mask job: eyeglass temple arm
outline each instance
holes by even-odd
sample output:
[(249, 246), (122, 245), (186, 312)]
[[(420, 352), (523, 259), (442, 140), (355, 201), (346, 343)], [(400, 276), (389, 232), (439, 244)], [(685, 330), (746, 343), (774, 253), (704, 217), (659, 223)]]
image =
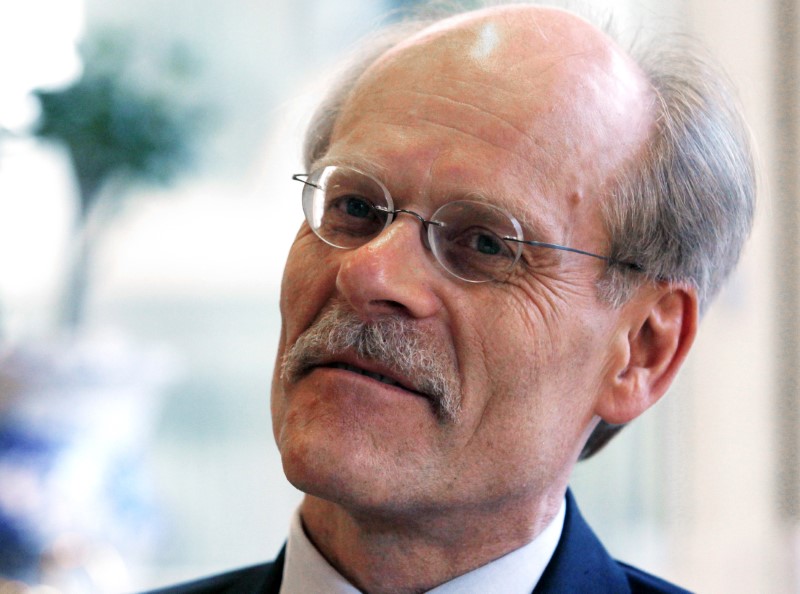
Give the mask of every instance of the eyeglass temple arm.
[(292, 177), (293, 180), (298, 181), (306, 185), (311, 186), (315, 188), (320, 189), (318, 185), (308, 181), (309, 174), (305, 173), (299, 173), (297, 174), (293, 174)]
[(621, 265), (638, 272), (644, 272), (643, 266), (635, 262), (620, 260), (596, 254), (575, 248), (549, 243), (530, 240), (525, 240), (506, 236), (503, 239), (537, 247), (542, 247), (575, 253), (592, 257), (603, 260), (612, 265)]

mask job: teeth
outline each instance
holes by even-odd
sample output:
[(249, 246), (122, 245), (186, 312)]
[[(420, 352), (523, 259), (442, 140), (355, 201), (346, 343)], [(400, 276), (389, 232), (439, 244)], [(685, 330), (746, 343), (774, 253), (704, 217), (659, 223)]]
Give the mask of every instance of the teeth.
[(351, 365), (342, 363), (332, 363), (331, 367), (342, 369), (363, 375), (392, 386), (400, 386), (399, 382), (391, 378), (381, 374), (367, 371)]

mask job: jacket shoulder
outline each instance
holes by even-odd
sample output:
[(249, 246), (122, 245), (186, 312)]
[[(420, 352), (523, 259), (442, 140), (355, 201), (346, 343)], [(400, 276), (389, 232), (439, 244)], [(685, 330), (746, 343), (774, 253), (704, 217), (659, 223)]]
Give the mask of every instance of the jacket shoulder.
[(579, 592), (583, 594), (687, 594), (687, 591), (661, 579), (612, 558), (581, 515), (571, 491), (566, 494), (567, 509), (561, 537), (552, 558), (535, 589), (533, 594), (573, 594)]
[(617, 562), (625, 573), (631, 588), (632, 594), (691, 594), (689, 591), (625, 563)]
[(278, 594), (282, 578), (285, 550), (284, 548), (274, 562), (260, 564), (177, 585), (151, 591), (146, 594)]
[(254, 594), (264, 592), (263, 585), (267, 576), (271, 571), (272, 563), (267, 563), (228, 572), (173, 586), (166, 587), (148, 592), (147, 594), (201, 594), (250, 593)]

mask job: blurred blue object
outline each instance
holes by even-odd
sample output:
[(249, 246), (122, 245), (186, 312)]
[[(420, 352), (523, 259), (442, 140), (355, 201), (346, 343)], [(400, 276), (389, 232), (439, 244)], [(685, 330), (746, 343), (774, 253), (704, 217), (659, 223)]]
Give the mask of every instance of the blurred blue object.
[(158, 516), (143, 456), (161, 391), (171, 368), (163, 355), (138, 352), (123, 341), (103, 339), (58, 345), (19, 348), (0, 358), (0, 576), (33, 584), (47, 584), (65, 592), (97, 592), (120, 591), (126, 587), (127, 569), (121, 559), (137, 559), (149, 549), (155, 536)]

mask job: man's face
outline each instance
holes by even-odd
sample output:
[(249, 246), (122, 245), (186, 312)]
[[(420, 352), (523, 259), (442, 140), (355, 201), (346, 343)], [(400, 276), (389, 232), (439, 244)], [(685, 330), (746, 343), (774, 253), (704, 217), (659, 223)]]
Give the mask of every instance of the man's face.
[[(574, 254), (525, 248), (514, 272), (505, 281), (470, 285), (444, 272), (421, 241), (419, 220), (402, 215), (375, 239), (356, 250), (342, 250), (326, 245), (303, 223), (287, 261), (281, 299), (283, 322), (278, 363), (302, 335), (328, 314), (360, 321), (402, 320), (419, 343), (415, 348), (439, 361), (438, 368), (408, 366), (400, 375), (391, 361), (342, 352), (297, 375), (274, 373), (272, 406), (274, 432), (288, 478), (303, 491), (357, 510), (398, 514), (507, 510), (562, 493), (570, 470), (595, 420), (595, 405), (608, 385), (609, 345), (618, 331), (619, 313), (598, 300), (596, 283), (604, 268), (601, 261)], [(479, 199), (503, 208), (521, 221), (526, 237), (605, 254), (607, 241), (601, 220), (600, 197), (616, 171), (631, 157), (647, 133), (640, 89), (623, 58), (584, 31), (573, 32), (574, 19), (558, 14), (547, 34), (520, 41), (512, 21), (472, 23), (445, 34), (437, 34), (388, 56), (368, 72), (344, 107), (323, 163), (355, 167), (371, 174), (388, 187), (397, 208), (410, 209), (429, 219), (434, 210), (452, 200)], [(425, 373), (440, 376), (456, 391), (457, 414), (444, 417), (429, 398), (401, 386), (418, 386)], [(400, 386), (360, 373), (358, 369), (391, 376)]]

